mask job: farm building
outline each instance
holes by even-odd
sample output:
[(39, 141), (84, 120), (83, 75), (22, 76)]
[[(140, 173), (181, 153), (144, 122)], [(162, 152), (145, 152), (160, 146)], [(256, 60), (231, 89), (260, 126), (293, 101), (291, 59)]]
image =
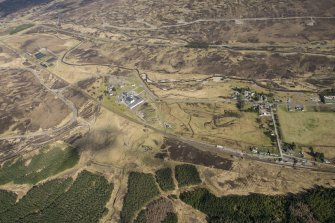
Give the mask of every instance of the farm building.
[(332, 96), (324, 96), (323, 100), (325, 104), (335, 104), (335, 95), (330, 95)]
[(299, 104), (295, 106), (295, 111), (304, 111), (304, 105)]
[(121, 96), (120, 97), (121, 101), (125, 103), (130, 109), (133, 109), (144, 102), (144, 100), (133, 92), (123, 92)]
[(38, 59), (43, 59), (41, 58), (45, 57), (45, 54), (44, 54), (40, 52), (39, 52), (35, 54), (35, 58)]
[(267, 116), (271, 116), (271, 111), (270, 106), (263, 105), (259, 105), (258, 110), (259, 112), (259, 116), (263, 117)]

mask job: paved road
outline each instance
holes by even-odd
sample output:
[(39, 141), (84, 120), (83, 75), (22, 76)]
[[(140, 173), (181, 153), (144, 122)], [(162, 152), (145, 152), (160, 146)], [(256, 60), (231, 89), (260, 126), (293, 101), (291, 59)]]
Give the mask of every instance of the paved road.
[[(20, 135), (16, 135), (0, 136), (0, 140), (6, 140), (20, 138), (29, 138), (46, 135), (52, 135), (62, 130), (67, 128), (73, 124), (77, 121), (78, 121), (78, 113), (77, 109), (73, 103), (73, 102), (64, 97), (59, 89), (54, 89), (50, 88), (38, 74), (36, 70), (29, 68), (25, 68), (23, 69), (33, 74), (43, 87), (53, 94), (58, 98), (66, 105), (68, 106), (72, 113), (72, 117), (71, 118), (67, 123), (60, 127), (57, 127), (39, 132), (27, 133)], [(28, 59), (32, 60), (30, 56), (26, 54), (23, 54), (19, 52), (10, 46), (5, 43), (1, 41), (0, 41), (2, 44), (15, 53), (24, 59)]]
[(282, 157), (283, 159), (283, 154), (282, 149), (281, 142), (278, 129), (276, 121), (273, 110), (271, 107), (271, 115), (274, 126), (276, 137), (277, 143), (277, 147), (279, 151), (281, 159)]
[[(133, 118), (129, 117), (121, 112), (117, 110), (105, 107), (99, 102), (84, 91), (76, 86), (70, 84), (66, 81), (43, 67), (40, 68), (45, 70), (49, 73), (64, 81), (70, 85), (68, 86), (71, 86), (80, 91), (91, 99), (98, 102), (100, 105), (106, 108), (116, 114), (130, 121), (145, 127), (154, 131), (160, 133), (166, 137), (167, 137), (187, 143), (195, 145), (199, 148), (207, 148), (211, 151), (223, 152), (227, 154), (233, 155), (239, 157), (244, 157), (250, 159), (268, 163), (270, 164), (279, 165), (284, 165), (286, 164), (281, 164), (275, 163), (269, 160), (270, 159), (275, 159), (272, 157), (258, 157), (243, 153), (239, 151), (228, 148), (224, 148), (220, 150), (219, 151), (217, 145), (212, 144), (198, 140), (189, 139), (187, 138), (171, 134), (164, 131), (148, 125), (147, 124)], [(133, 70), (137, 70), (131, 68), (123, 67), (107, 64), (86, 64), (88, 65), (107, 66), (111, 66), (118, 67), (122, 69)], [(63, 61), (69, 65), (76, 66), (87, 66), (78, 64), (77, 65), (68, 63)], [(74, 36), (84, 36), (81, 34), (77, 34)], [(67, 54), (67, 52), (63, 57), (62, 61), (63, 60)], [(72, 33), (74, 32), (70, 32), (68, 33)], [(139, 75), (139, 70), (138, 73)]]
[[(301, 51), (293, 52), (295, 51), (290, 52), (286, 52), (281, 50), (277, 51), (270, 50), (264, 49), (259, 49), (266, 47), (275, 47), (279, 48), (284, 47), (292, 47), (292, 45), (281, 45), (256, 44), (252, 43), (248, 44), (239, 43), (237, 44), (218, 44), (220, 45), (211, 44), (210, 47), (217, 48), (223, 48), (235, 52), (247, 51), (260, 52), (265, 52), (278, 53), (287, 55), (291, 55), (300, 54), (312, 56), (322, 56), (326, 57), (335, 58), (335, 55), (323, 53), (319, 53), (299, 52)], [(95, 42), (110, 43), (125, 43), (133, 45), (141, 46), (154, 47), (185, 47), (187, 44), (179, 43), (140, 43), (137, 41), (130, 41), (112, 40), (107, 38), (95, 37), (88, 35), (67, 30), (60, 29), (56, 28), (51, 25), (47, 24), (41, 24), (40, 26), (56, 31), (64, 33), (68, 35), (87, 40)], [(293, 45), (293, 46), (297, 47), (297, 45)]]
[[(106, 107), (102, 104), (100, 105), (116, 114), (130, 121), (143, 126), (155, 132), (157, 132), (169, 138), (181, 141), (182, 142), (187, 143), (194, 146), (198, 149), (213, 152), (222, 153), (238, 157), (246, 158), (274, 165), (287, 166), (291, 166), (286, 163), (275, 162), (274, 160), (278, 160), (278, 158), (282, 158), (283, 156), (278, 129), (275, 121), (274, 123), (276, 131), (277, 138), (278, 148), (280, 152), (280, 157), (262, 156), (257, 156), (245, 153), (241, 151), (233, 149), (226, 147), (218, 147), (218, 145), (202, 141), (184, 137), (168, 133), (166, 131), (158, 129), (140, 121), (130, 117), (117, 110), (110, 108)], [(300, 166), (297, 168), (310, 169), (315, 171), (319, 171), (317, 167), (304, 166)], [(80, 64), (70, 64), (73, 66), (87, 66)], [(334, 172), (334, 170), (330, 169), (328, 170), (319, 170), (322, 171)], [(86, 96), (87, 94), (86, 92), (80, 89)], [(272, 110), (272, 117), (274, 121), (274, 116), (274, 115)], [(112, 65), (105, 64), (102, 66), (110, 66)], [(99, 64), (88, 64), (93, 65), (100, 66)], [(65, 57), (64, 56), (62, 62), (64, 62)], [(88, 96), (94, 100), (95, 99), (88, 95)], [(147, 89), (149, 92), (150, 90), (148, 87)], [(122, 69), (124, 67), (118, 67)], [(125, 68), (131, 70), (131, 68)]]
[(140, 70), (136, 68), (132, 68), (121, 66), (110, 64), (101, 64), (93, 63), (77, 64), (68, 62), (65, 60), (68, 54), (69, 54), (83, 44), (83, 42), (81, 42), (78, 44), (70, 49), (62, 56), (61, 61), (63, 63), (70, 66), (78, 66), (76, 67), (85, 66), (97, 66), (114, 67), (116, 68), (128, 70), (136, 72), (136, 77), (142, 84), (146, 92), (148, 97), (154, 102), (158, 101), (159, 100), (158, 96), (153, 93), (148, 87), (145, 81), (141, 78), (141, 74)]
[(173, 28), (191, 25), (193, 24), (207, 22), (216, 22), (214, 23), (223, 22), (233, 22), (231, 21), (238, 22), (256, 21), (285, 20), (302, 20), (300, 19), (326, 20), (335, 19), (335, 16), (323, 16), (325, 17), (319, 16), (294, 16), (292, 17), (269, 17), (247, 18), (225, 18), (217, 19), (219, 18), (213, 19), (199, 19), (192, 21), (187, 22), (183, 22), (176, 24), (169, 25), (157, 26), (150, 24), (146, 24), (151, 26), (149, 27), (151, 28), (132, 27), (126, 26), (118, 26), (106, 24), (103, 25), (104, 27), (108, 27), (124, 31), (150, 31), (164, 29)]

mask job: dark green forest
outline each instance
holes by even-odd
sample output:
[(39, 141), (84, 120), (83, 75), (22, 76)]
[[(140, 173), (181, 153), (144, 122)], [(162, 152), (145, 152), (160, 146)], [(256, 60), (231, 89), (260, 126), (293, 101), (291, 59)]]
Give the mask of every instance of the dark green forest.
[(12, 207), (16, 203), (17, 195), (15, 193), (3, 190), (0, 190), (0, 216), (1, 214), (1, 213), (5, 212)]
[(315, 222), (330, 223), (335, 222), (335, 189), (317, 187), (298, 194), (291, 194), (284, 196), (273, 196), (257, 194), (251, 194), (247, 196), (231, 196), (217, 197), (209, 192), (207, 189), (201, 188), (189, 192), (185, 192), (180, 195), (181, 200), (204, 213), (208, 216), (208, 222), (214, 223), (225, 222), (234, 222), (238, 223), (255, 222), (288, 222), (292, 223), (309, 222)]
[(133, 223), (147, 223), (145, 211), (144, 210), (140, 211), (140, 212), (137, 216), (135, 220), (134, 219)]
[(181, 187), (184, 186), (200, 184), (202, 182), (200, 178), (199, 174), (196, 167), (193, 165), (187, 164), (183, 164), (181, 165), (177, 165), (175, 168), (175, 176), (179, 186)]
[(137, 211), (138, 211), (143, 207), (150, 201), (160, 194), (159, 190), (156, 184), (154, 176), (152, 174), (148, 174), (135, 172), (130, 172), (128, 180), (128, 190), (126, 195), (124, 199), (123, 206), (121, 213), (121, 223), (129, 223), (132, 219)]
[(93, 174), (87, 171), (83, 171), (78, 176), (74, 183), (71, 178), (60, 180), (59, 179), (46, 182), (46, 183), (35, 186), (29, 190), (27, 194), (15, 204), (13, 204), (13, 196), (11, 192), (4, 192), (0, 193), (0, 200), (7, 206), (7, 210), (0, 214), (0, 223), (17, 222), (27, 223), (32, 222), (69, 222), (78, 223), (76, 222), (89, 223), (98, 222), (99, 220), (107, 210), (105, 206), (111, 195), (113, 187), (103, 176)]
[(163, 223), (178, 223), (178, 218), (176, 214), (177, 213), (169, 212), (165, 218), (162, 222)]
[[(161, 223), (178, 223), (178, 215), (177, 217), (176, 213), (170, 212), (168, 212), (165, 218)], [(146, 218), (145, 211), (142, 210), (138, 215), (136, 219), (135, 219), (133, 223), (151, 223), (149, 222), (148, 222)]]
[(30, 161), (20, 158), (15, 161), (8, 161), (1, 167), (0, 172), (0, 185), (8, 183), (13, 181), (16, 184), (35, 184), (40, 181), (74, 166), (78, 162), (80, 157), (77, 149), (71, 147), (65, 148), (67, 149), (55, 148), (49, 149), (47, 148), (43, 150), (38, 154), (33, 157)]
[(190, 48), (196, 48), (205, 49), (210, 47), (211, 46), (207, 43), (203, 42), (192, 42), (188, 43), (185, 47)]
[(157, 181), (161, 189), (164, 191), (174, 190), (175, 188), (174, 182), (172, 177), (172, 172), (171, 168), (162, 168), (164, 169), (157, 170), (155, 174), (156, 178)]

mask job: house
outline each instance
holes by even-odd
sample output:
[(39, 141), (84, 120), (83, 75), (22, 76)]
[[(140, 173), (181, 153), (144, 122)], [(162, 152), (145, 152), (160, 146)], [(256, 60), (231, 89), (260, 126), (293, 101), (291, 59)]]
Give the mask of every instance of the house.
[(259, 153), (258, 152), (258, 148), (254, 147), (252, 149), (251, 147), (251, 152), (255, 154)]
[(300, 104), (299, 104), (295, 106), (295, 111), (304, 111), (304, 106)]
[(113, 96), (114, 95), (115, 87), (112, 85), (110, 85), (107, 90), (109, 95), (109, 96)]
[(133, 109), (144, 102), (144, 100), (133, 92), (123, 92), (120, 97), (120, 100), (124, 103), (131, 109)]
[(271, 116), (271, 113), (269, 112), (265, 109), (259, 109), (259, 116), (263, 116), (261, 117), (267, 116)]
[(35, 58), (38, 59), (38, 60), (43, 58), (44, 56), (45, 58), (45, 54), (44, 54), (40, 52), (39, 52), (35, 54)]
[(164, 124), (165, 128), (167, 128), (171, 129), (172, 127), (172, 125), (168, 123), (165, 122)]
[(270, 116), (271, 116), (271, 111), (270, 106), (266, 105), (260, 105), (258, 106), (259, 116), (263, 117)]
[(324, 96), (323, 99), (324, 103), (327, 104), (335, 104), (335, 95), (330, 95), (328, 96)]

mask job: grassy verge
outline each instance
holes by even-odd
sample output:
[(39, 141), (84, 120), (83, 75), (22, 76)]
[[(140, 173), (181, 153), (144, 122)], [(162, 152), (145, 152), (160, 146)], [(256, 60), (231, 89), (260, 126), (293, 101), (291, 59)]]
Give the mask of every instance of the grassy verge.
[(174, 190), (175, 188), (175, 187), (172, 176), (172, 170), (169, 168), (165, 168), (156, 171), (156, 179), (161, 189), (164, 191)]
[(31, 160), (27, 159), (20, 158), (13, 162), (6, 162), (0, 170), (0, 185), (8, 183), (12, 181), (17, 184), (34, 184), (40, 181), (74, 166), (78, 161), (80, 157), (78, 151), (74, 148), (69, 147), (65, 149), (56, 148), (48, 149), (42, 151), (38, 154), (34, 156)]
[(126, 195), (124, 199), (123, 206), (121, 213), (121, 223), (127, 223), (131, 221), (137, 211), (138, 211), (143, 207), (150, 201), (160, 193), (156, 185), (153, 175), (135, 172), (131, 172), (129, 175), (128, 184), (128, 190)]
[(178, 182), (178, 184), (180, 187), (184, 186), (200, 184), (201, 182), (201, 180), (198, 172), (196, 167), (193, 165), (187, 164), (183, 164), (175, 167), (175, 175)]

